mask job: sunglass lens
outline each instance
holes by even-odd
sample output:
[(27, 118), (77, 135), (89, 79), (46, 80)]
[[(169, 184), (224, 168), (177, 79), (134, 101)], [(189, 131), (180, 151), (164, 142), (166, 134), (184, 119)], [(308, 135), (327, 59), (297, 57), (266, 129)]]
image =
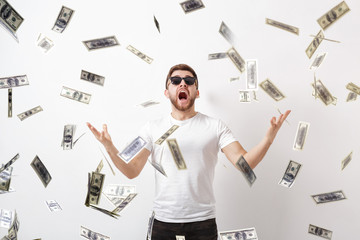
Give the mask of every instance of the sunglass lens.
[(187, 85), (193, 85), (195, 82), (195, 78), (193, 77), (185, 77), (184, 80)]
[(182, 80), (182, 78), (180, 77), (171, 77), (170, 79), (172, 84), (176, 85), (180, 84), (180, 83)]

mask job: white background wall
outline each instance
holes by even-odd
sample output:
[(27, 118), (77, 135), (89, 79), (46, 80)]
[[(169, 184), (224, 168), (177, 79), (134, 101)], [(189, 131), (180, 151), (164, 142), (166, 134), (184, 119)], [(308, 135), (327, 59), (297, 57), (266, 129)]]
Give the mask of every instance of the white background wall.
[[(329, 52), (316, 74), (332, 94), (338, 98), (337, 106), (327, 106), (312, 97), (313, 72), (308, 69), (311, 63), (304, 51), (312, 40), (309, 34), (316, 34), (320, 29), (317, 19), (341, 1), (337, 0), (310, 1), (264, 0), (249, 1), (241, 0), (210, 1), (204, 0), (205, 8), (186, 15), (177, 1), (158, 0), (154, 1), (105, 1), (81, 0), (75, 1), (13, 0), (9, 2), (25, 19), (18, 32), (20, 43), (15, 42), (2, 28), (0, 32), (0, 77), (26, 74), (31, 85), (13, 89), (13, 118), (7, 118), (7, 89), (0, 90), (0, 162), (5, 163), (20, 152), (20, 159), (15, 163), (11, 185), (17, 192), (0, 195), (0, 208), (16, 210), (20, 221), (19, 239), (80, 239), (80, 224), (115, 239), (145, 239), (148, 221), (151, 211), (154, 187), (152, 166), (148, 163), (138, 178), (129, 180), (118, 171), (114, 177), (106, 163), (103, 171), (106, 175), (105, 184), (136, 184), (138, 195), (116, 220), (84, 206), (87, 189), (87, 173), (94, 170), (102, 157), (98, 144), (85, 125), (87, 121), (99, 128), (105, 122), (116, 145), (120, 148), (135, 136), (138, 129), (148, 120), (169, 114), (170, 104), (163, 94), (165, 77), (170, 67), (178, 63), (187, 63), (197, 71), (200, 83), (200, 98), (196, 100), (196, 110), (221, 119), (228, 125), (245, 149), (249, 150), (261, 140), (267, 130), (271, 116), (278, 116), (277, 107), (283, 112), (290, 108), (289, 125), (285, 123), (264, 159), (255, 170), (258, 179), (250, 189), (243, 177), (220, 152), (214, 185), (217, 201), (217, 222), (219, 231), (256, 227), (259, 239), (296, 240), (319, 238), (306, 233), (310, 223), (333, 231), (333, 239), (357, 239), (360, 220), (359, 164), (359, 101), (345, 102), (349, 91), (344, 87), (349, 81), (359, 85), (360, 35), (360, 2), (356, 0), (345, 1), (352, 10), (325, 31), (325, 36), (342, 43), (323, 41), (315, 54)], [(239, 102), (238, 90), (245, 87), (245, 76), (241, 74), (240, 81), (230, 82), (228, 78), (239, 76), (239, 72), (229, 59), (207, 61), (208, 53), (227, 51), (231, 46), (217, 31), (223, 20), (238, 37), (236, 47), (243, 59), (258, 59), (260, 82), (269, 77), (287, 97), (277, 103), (261, 89), (257, 92), (259, 101), (246, 104)], [(77, 124), (77, 135), (87, 132), (71, 151), (65, 151), (60, 147), (64, 124)], [(115, 35), (122, 46), (88, 52), (81, 41)], [(303, 165), (293, 187), (289, 190), (278, 185), (290, 159)], [(74, 9), (75, 13), (66, 30), (61, 35), (51, 30), (62, 5)], [(291, 149), (299, 120), (311, 123), (304, 149), (301, 153)], [(317, 206), (310, 195), (327, 192), (343, 189), (347, 200)], [(43, 161), (53, 178), (46, 189), (29, 164), (36, 154)], [(91, 103), (87, 105), (60, 96), (62, 85), (92, 94)], [(301, 28), (299, 36), (264, 24), (266, 17)], [(81, 69), (107, 77), (103, 87), (80, 80)], [(41, 32), (54, 41), (55, 46), (45, 55), (36, 44), (37, 37)], [(149, 65), (126, 49), (129, 44), (153, 58), (153, 63)], [(15, 115), (39, 105), (44, 111), (22, 121)], [(56, 200), (64, 210), (60, 212), (49, 212), (44, 202), (51, 199)], [(158, 105), (143, 109), (135, 105), (151, 99), (159, 101)], [(353, 161), (341, 172), (341, 161), (353, 150)], [(110, 204), (103, 195), (100, 206), (110, 209)], [(160, 23), (161, 35), (157, 31), (153, 19), (154, 14)], [(0, 229), (0, 237), (6, 234), (7, 229)]]

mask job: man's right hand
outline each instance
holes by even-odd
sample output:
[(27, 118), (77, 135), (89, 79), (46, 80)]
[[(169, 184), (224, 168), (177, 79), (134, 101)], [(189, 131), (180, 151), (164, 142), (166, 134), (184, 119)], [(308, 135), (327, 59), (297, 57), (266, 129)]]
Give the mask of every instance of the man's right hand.
[(100, 132), (94, 127), (89, 123), (87, 121), (87, 125), (98, 141), (102, 143), (106, 149), (107, 149), (113, 145), (112, 141), (107, 129), (107, 125), (105, 124), (103, 124), (103, 131)]

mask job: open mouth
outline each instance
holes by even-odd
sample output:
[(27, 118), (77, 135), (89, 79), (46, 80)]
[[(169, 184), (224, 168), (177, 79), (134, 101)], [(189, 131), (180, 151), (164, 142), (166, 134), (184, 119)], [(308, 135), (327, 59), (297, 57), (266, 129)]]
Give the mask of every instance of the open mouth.
[(178, 98), (180, 100), (187, 100), (188, 96), (186, 92), (185, 91), (181, 91), (180, 93), (179, 91)]

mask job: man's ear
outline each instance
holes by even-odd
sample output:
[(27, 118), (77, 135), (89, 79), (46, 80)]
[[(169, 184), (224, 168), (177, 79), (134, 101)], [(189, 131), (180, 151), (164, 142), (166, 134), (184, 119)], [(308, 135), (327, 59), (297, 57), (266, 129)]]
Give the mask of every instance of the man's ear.
[(200, 97), (199, 92), (199, 90), (197, 90), (196, 98), (199, 98)]
[(169, 97), (168, 89), (166, 89), (164, 90), (164, 94), (168, 99)]

